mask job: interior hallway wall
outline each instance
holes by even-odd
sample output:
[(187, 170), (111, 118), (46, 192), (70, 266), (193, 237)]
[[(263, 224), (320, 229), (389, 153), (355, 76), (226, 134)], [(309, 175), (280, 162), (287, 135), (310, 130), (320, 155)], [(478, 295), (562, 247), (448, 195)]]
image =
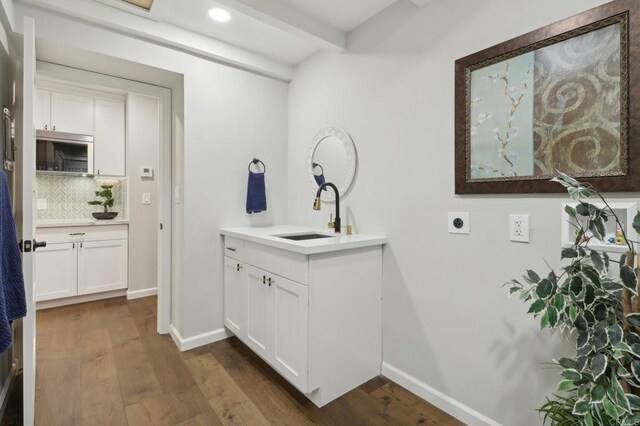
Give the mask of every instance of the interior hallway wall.
[[(561, 195), (454, 196), (454, 60), (601, 4), (602, 0), (525, 1), (501, 0), (434, 0), (421, 10), (403, 0), (351, 33), (346, 54), (318, 53), (297, 67), (290, 90), (289, 199), (289, 222), (324, 228), (331, 209), (327, 204), (319, 214), (311, 209), (313, 197), (306, 180), (306, 158), (312, 138), (323, 126), (341, 126), (351, 134), (358, 152), (359, 169), (354, 188), (343, 202), (343, 224), (352, 223), (357, 233), (388, 235), (390, 242), (384, 251), (383, 338), (384, 362), (486, 416), (505, 425), (538, 425), (542, 422), (535, 411), (555, 389), (559, 372), (542, 364), (570, 350), (560, 337), (539, 331), (537, 322), (526, 313), (527, 307), (516, 298), (509, 298), (501, 285), (529, 267), (544, 272), (546, 260), (557, 266), (560, 248), (561, 204), (568, 197)], [(509, 243), (508, 222), (510, 213), (530, 214), (531, 244)], [(470, 212), (471, 235), (452, 235), (447, 233), (448, 212)]]

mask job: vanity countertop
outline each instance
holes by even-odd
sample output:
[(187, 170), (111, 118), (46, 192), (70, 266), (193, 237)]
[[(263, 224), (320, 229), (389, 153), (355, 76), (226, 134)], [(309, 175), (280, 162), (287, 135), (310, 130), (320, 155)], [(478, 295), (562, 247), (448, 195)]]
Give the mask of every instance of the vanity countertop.
[(36, 228), (44, 228), (67, 227), (90, 226), (124, 225), (126, 225), (130, 222), (126, 219), (99, 220), (86, 218), (87, 219), (66, 219), (44, 220), (36, 221)]
[[(319, 230), (313, 228), (297, 226), (281, 225), (283, 226), (260, 227), (222, 228), (220, 231), (222, 235), (232, 237), (289, 251), (307, 255), (321, 253), (386, 244), (388, 241), (387, 237), (358, 234), (351, 235), (339, 234), (336, 237), (333, 232), (326, 229)], [(325, 238), (296, 241), (280, 238), (277, 236), (286, 236), (302, 234), (315, 233), (329, 235), (333, 236), (330, 238)]]

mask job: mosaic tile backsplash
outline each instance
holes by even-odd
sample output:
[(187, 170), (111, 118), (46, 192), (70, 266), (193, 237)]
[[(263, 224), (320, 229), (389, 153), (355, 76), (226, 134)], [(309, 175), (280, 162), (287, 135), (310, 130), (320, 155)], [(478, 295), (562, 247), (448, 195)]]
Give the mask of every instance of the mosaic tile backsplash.
[(102, 211), (102, 206), (90, 206), (86, 202), (99, 198), (95, 196), (95, 191), (99, 190), (101, 185), (106, 183), (113, 184), (114, 204), (110, 211), (119, 212), (118, 219), (126, 219), (126, 179), (95, 179), (91, 177), (65, 176), (38, 174), (36, 178), (36, 199), (47, 199), (47, 210), (37, 210), (37, 220), (41, 221), (78, 219), (92, 219), (92, 212)]

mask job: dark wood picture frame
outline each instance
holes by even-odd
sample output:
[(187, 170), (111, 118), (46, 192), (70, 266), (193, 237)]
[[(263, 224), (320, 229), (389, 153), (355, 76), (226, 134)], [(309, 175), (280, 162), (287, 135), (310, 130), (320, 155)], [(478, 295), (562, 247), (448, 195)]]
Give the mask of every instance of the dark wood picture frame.
[(564, 187), (549, 181), (548, 177), (541, 178), (531, 177), (516, 179), (505, 178), (493, 179), (471, 179), (470, 150), (470, 78), (473, 70), (485, 65), (499, 62), (543, 47), (552, 45), (603, 27), (608, 22), (619, 20), (624, 30), (621, 45), (621, 53), (624, 57), (621, 72), (621, 79), (626, 84), (621, 84), (621, 95), (623, 99), (622, 118), (620, 131), (621, 145), (625, 150), (619, 154), (625, 162), (624, 172), (617, 175), (602, 177), (580, 177), (579, 179), (593, 185), (600, 191), (634, 192), (640, 190), (640, 0), (616, 0), (606, 4), (457, 60), (455, 66), (455, 194), (549, 193), (564, 192)]

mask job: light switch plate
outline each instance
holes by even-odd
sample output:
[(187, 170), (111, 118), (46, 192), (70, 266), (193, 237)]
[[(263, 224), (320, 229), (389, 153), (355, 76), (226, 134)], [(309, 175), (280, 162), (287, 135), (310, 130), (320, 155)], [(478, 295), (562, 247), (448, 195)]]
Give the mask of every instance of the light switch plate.
[(470, 217), (468, 212), (448, 212), (448, 232), (454, 234), (470, 234)]
[(151, 194), (149, 193), (143, 193), (142, 196), (142, 201), (143, 205), (150, 205), (151, 203)]
[(530, 241), (529, 215), (523, 214), (511, 214), (510, 217), (510, 240), (516, 242), (522, 242), (529, 243)]
[(41, 198), (43, 199), (37, 199), (37, 209), (40, 210), (45, 210), (48, 208), (47, 205), (47, 199), (45, 198)]

